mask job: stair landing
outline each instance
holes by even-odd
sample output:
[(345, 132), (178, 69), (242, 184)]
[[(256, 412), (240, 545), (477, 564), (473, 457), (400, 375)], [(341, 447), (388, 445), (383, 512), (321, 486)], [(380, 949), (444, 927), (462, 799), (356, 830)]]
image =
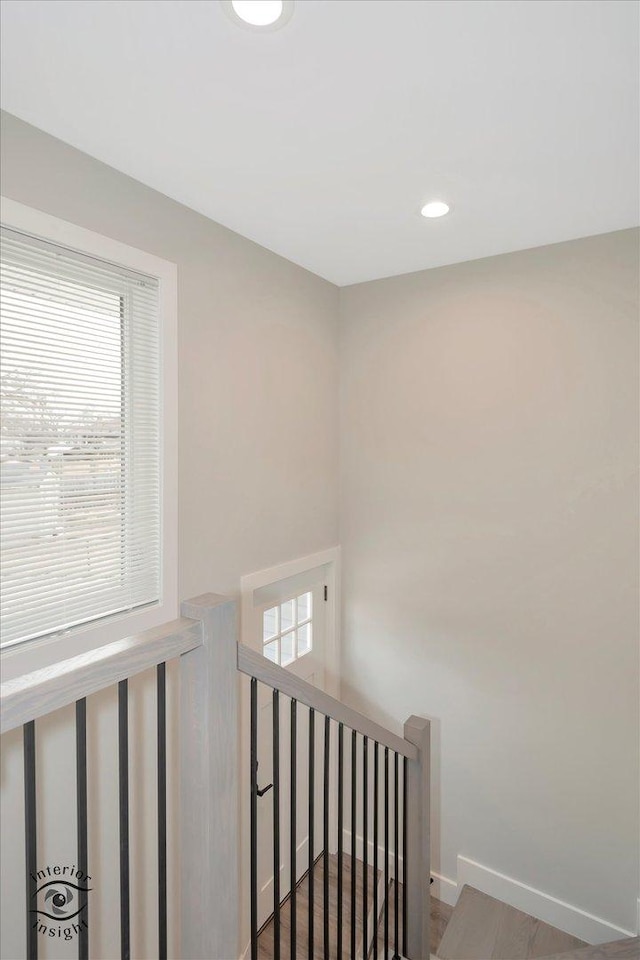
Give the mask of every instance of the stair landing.
[(640, 960), (640, 937), (633, 937), (603, 944), (595, 945), (580, 949), (553, 955), (544, 960)]
[(587, 946), (584, 942), (524, 913), (465, 884), (462, 890), (437, 952), (437, 956), (443, 960), (528, 960), (580, 949)]

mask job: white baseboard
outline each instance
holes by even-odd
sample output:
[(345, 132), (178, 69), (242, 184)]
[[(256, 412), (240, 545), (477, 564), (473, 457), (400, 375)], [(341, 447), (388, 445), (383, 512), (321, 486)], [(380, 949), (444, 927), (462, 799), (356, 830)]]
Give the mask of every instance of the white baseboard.
[(635, 936), (635, 932), (617, 926), (567, 903), (462, 856), (457, 857), (457, 887), (460, 892), (465, 883), (481, 891), (590, 944), (603, 943), (621, 938)]
[(431, 875), (433, 879), (431, 886), (431, 893), (433, 897), (451, 906), (455, 906), (458, 898), (458, 886), (456, 882), (432, 870)]
[[(345, 828), (344, 832), (343, 851), (345, 855), (351, 856), (351, 831)], [(356, 859), (363, 860), (363, 838), (356, 834)], [(390, 880), (395, 879), (395, 857), (392, 850), (389, 854), (389, 876)], [(385, 857), (383, 845), (378, 844), (378, 869), (383, 871)], [(367, 845), (367, 857), (369, 866), (373, 866), (373, 841), (369, 839)], [(403, 857), (399, 854), (398, 861), (398, 869), (400, 880), (402, 879), (403, 861)]]
[[(433, 871), (431, 875), (433, 879), (430, 890), (434, 897), (452, 906), (457, 902), (458, 892), (458, 884), (453, 880)], [(361, 835), (356, 835), (356, 859), (363, 860), (363, 844)], [(344, 852), (350, 856), (351, 850), (351, 835), (349, 830), (344, 830)], [(390, 879), (395, 879), (395, 856), (390, 851), (389, 872)], [(378, 863), (379, 869), (383, 869), (384, 861), (384, 846), (378, 845)], [(370, 838), (367, 845), (368, 849), (368, 864), (373, 865), (373, 843)], [(398, 861), (399, 875), (402, 880), (403, 857), (399, 856)]]
[[(463, 856), (457, 856), (457, 882), (432, 870), (433, 883), (430, 891), (434, 897), (454, 907), (463, 886), (467, 884), (503, 902), (590, 944), (606, 943), (613, 940), (640, 935), (640, 898), (637, 902), (637, 930), (625, 929), (512, 878)], [(351, 855), (351, 831), (344, 830), (344, 854)], [(363, 860), (363, 838), (356, 834), (356, 858)], [(395, 879), (395, 858), (391, 852), (389, 863), (389, 877)], [(378, 867), (384, 869), (384, 846), (378, 846)], [(368, 864), (373, 865), (373, 843), (370, 839), (367, 844)], [(399, 875), (402, 879), (403, 861), (401, 855), (398, 859)]]

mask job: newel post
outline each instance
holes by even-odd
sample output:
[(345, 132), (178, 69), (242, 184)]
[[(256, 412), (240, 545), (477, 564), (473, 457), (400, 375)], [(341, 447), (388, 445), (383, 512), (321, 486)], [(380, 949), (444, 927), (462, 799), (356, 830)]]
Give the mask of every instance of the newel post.
[(203, 644), (180, 658), (180, 697), (181, 701), (180, 768), (181, 955), (184, 960), (211, 960), (215, 958), (237, 958), (239, 954), (239, 846), (238, 793), (239, 717), (237, 661), (237, 603), (224, 596), (207, 594), (182, 603), (181, 615), (203, 622)]
[(407, 779), (405, 787), (407, 791), (407, 811), (405, 865), (405, 887), (404, 892), (407, 922), (406, 948), (409, 960), (427, 960), (430, 956), (430, 720), (412, 715), (404, 724), (404, 738), (415, 745), (418, 750), (417, 760), (407, 760)]

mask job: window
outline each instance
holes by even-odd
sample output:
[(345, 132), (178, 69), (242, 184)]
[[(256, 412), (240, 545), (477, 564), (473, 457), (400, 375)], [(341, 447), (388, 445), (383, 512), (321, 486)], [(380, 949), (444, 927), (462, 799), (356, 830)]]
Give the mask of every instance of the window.
[(162, 356), (163, 336), (159, 278), (14, 229), (1, 228), (0, 335), (1, 427), (0, 439), (1, 591), (0, 606), (3, 651), (30, 639), (56, 636), (129, 613), (163, 606), (163, 527), (166, 514), (163, 502)]
[(286, 666), (312, 650), (312, 593), (308, 592), (266, 610), (263, 615), (263, 654), (275, 663)]

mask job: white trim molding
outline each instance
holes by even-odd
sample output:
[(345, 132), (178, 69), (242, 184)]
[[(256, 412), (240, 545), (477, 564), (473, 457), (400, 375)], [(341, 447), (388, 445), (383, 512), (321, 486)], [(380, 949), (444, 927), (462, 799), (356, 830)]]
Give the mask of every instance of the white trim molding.
[(178, 472), (177, 463), (178, 439), (177, 313), (177, 268), (176, 264), (2, 196), (0, 214), (3, 226), (157, 278), (159, 291), (160, 348), (161, 366), (160, 383), (161, 515), (162, 539), (161, 594), (159, 601), (137, 611), (127, 612), (79, 626), (58, 634), (27, 641), (6, 648), (2, 653), (3, 680), (13, 679), (157, 627), (179, 618), (178, 589)]
[[(463, 886), (467, 884), (487, 894), (591, 944), (605, 943), (617, 939), (640, 935), (640, 898), (637, 902), (637, 932), (623, 928), (516, 880), (463, 856), (457, 856), (457, 881), (432, 870), (431, 875), (433, 879), (431, 890), (432, 896), (454, 907)], [(361, 850), (361, 839), (357, 838), (358, 850)]]
[(451, 906), (455, 906), (458, 898), (458, 884), (454, 881), (432, 870), (431, 875), (433, 882), (431, 885), (431, 895), (435, 898)]
[[(343, 850), (346, 855), (351, 856), (351, 830), (346, 827), (343, 831)], [(356, 860), (363, 861), (363, 839), (361, 835), (356, 834)], [(389, 863), (388, 868), (390, 881), (395, 879), (395, 853), (390, 849), (389, 856)], [(385, 855), (384, 846), (378, 843), (378, 869), (383, 871)], [(374, 848), (372, 839), (368, 839), (367, 844), (367, 857), (369, 866), (373, 865), (373, 854)], [(400, 880), (402, 880), (403, 872), (403, 857), (399, 853), (398, 860), (398, 868)]]
[(604, 943), (618, 939), (635, 936), (635, 931), (625, 929), (587, 912), (465, 857), (457, 856), (457, 892), (461, 891), (463, 886), (467, 884), (515, 908), (523, 911), (557, 928), (590, 944)]
[[(434, 881), (430, 886), (430, 895), (444, 902), (451, 906), (455, 906), (458, 898), (458, 885), (455, 881), (431, 870), (431, 877)], [(356, 859), (363, 860), (363, 839), (360, 834), (356, 834)], [(343, 844), (343, 849), (350, 854), (351, 846), (351, 831), (346, 827), (343, 833), (344, 837)], [(389, 873), (390, 879), (395, 879), (395, 857), (391, 851), (389, 862)], [(379, 869), (383, 869), (384, 861), (384, 845), (378, 844), (378, 859)], [(368, 851), (368, 863), (373, 864), (373, 843), (370, 838), (367, 843)], [(399, 855), (398, 861), (400, 876), (402, 878), (403, 864), (403, 856)]]
[(253, 621), (252, 616), (254, 592), (263, 587), (326, 566), (326, 577), (328, 592), (325, 652), (325, 687), (328, 693), (335, 697), (340, 697), (340, 585), (341, 581), (340, 560), (340, 547), (337, 546), (326, 550), (243, 576), (241, 578), (241, 633), (242, 643), (246, 646), (254, 646), (252, 633)]

